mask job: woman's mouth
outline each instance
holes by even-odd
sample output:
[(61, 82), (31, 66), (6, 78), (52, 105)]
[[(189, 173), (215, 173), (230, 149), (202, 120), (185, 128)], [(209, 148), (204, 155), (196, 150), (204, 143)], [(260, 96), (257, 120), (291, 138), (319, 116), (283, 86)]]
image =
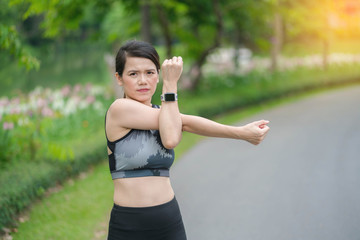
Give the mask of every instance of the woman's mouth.
[(144, 89), (139, 89), (136, 91), (140, 92), (145, 93), (143, 92), (148, 92), (150, 90), (146, 88), (142, 88)]

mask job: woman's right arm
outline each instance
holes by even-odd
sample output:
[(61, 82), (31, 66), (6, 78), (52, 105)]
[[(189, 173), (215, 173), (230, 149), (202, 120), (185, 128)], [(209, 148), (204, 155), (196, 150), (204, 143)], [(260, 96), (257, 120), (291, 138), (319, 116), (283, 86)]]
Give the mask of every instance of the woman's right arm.
[(247, 141), (257, 146), (265, 137), (267, 133), (270, 129), (267, 125), (270, 121), (264, 120), (256, 121), (243, 126), (233, 126), (221, 124), (211, 120), (201, 117), (189, 115), (181, 114), (182, 119), (183, 131), (185, 131), (200, 135), (211, 137), (230, 138), (235, 139), (239, 139)]

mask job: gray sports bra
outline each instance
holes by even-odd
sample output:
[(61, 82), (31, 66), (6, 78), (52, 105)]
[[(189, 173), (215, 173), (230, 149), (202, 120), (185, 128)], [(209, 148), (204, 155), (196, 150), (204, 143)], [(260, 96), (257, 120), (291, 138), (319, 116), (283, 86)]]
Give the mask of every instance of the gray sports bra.
[[(109, 165), (112, 179), (137, 177), (154, 176), (162, 176), (169, 177), (169, 170), (174, 161), (174, 149), (166, 149), (162, 144), (159, 131), (157, 130), (143, 130), (133, 129), (123, 137), (115, 141), (109, 141), (107, 137), (107, 145), (112, 153), (108, 155), (109, 161)], [(151, 105), (155, 108), (160, 108), (156, 105)], [(105, 117), (105, 125), (106, 123), (106, 115)], [(105, 134), (106, 136), (106, 129)]]

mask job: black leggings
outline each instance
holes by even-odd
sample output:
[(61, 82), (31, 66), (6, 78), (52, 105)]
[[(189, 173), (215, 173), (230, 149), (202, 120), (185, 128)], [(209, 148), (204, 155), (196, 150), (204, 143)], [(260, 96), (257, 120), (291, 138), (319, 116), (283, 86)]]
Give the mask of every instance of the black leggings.
[(147, 207), (124, 207), (114, 204), (111, 213), (109, 225), (108, 240), (182, 240), (186, 240), (186, 235), (179, 207), (175, 197), (174, 199), (169, 202), (157, 206)]

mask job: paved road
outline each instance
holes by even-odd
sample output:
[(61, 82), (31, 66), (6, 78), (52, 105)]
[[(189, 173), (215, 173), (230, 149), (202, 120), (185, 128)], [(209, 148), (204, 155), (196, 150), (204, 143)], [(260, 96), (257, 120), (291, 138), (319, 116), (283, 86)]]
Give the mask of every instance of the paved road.
[(186, 154), (172, 169), (172, 181), (182, 212), (189, 240), (360, 240), (360, 86), (352, 87), (328, 92), (269, 110), (238, 124), (264, 118), (271, 121), (269, 134), (264, 142), (258, 146), (253, 146), (245, 142), (226, 139), (207, 139), (203, 141)]

